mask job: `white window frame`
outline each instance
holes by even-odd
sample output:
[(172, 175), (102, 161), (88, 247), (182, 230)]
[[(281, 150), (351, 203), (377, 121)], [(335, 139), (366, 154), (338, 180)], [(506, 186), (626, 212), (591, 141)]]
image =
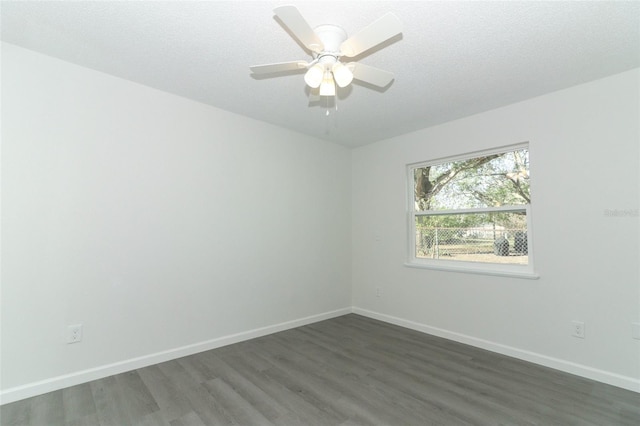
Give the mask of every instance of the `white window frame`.
[[(408, 224), (407, 253), (407, 261), (404, 266), (409, 267), (469, 273), (535, 279), (539, 278), (534, 269), (533, 252), (533, 239), (531, 209), (531, 204), (516, 205), (482, 208), (419, 211), (415, 207), (415, 193), (414, 170), (423, 167), (436, 165), (448, 162), (459, 161), (490, 155), (497, 154), (523, 149), (529, 149), (529, 143), (522, 143), (513, 145), (499, 147), (494, 149), (473, 152), (465, 154), (410, 164), (406, 165), (408, 194), (407, 201), (408, 208), (407, 217)], [(474, 262), (439, 259), (418, 258), (416, 251), (416, 219), (421, 216), (427, 216), (478, 213), (493, 213), (496, 212), (525, 212), (527, 220), (527, 231), (528, 261), (527, 265), (522, 265), (480, 262)]]

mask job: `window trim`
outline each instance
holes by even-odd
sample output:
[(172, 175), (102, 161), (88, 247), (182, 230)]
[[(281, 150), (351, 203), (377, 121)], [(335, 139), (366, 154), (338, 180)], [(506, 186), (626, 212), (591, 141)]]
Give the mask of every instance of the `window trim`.
[[(534, 269), (533, 236), (532, 228), (531, 204), (513, 205), (496, 207), (461, 209), (435, 210), (423, 211), (415, 210), (415, 195), (414, 170), (421, 167), (431, 166), (448, 162), (465, 160), (488, 155), (513, 151), (520, 149), (529, 149), (529, 143), (520, 143), (487, 150), (480, 151), (416, 163), (407, 164), (406, 171), (408, 196), (407, 201), (407, 228), (408, 232), (407, 245), (407, 261), (403, 264), (407, 267), (497, 276), (504, 276), (538, 280), (539, 276)], [(516, 212), (525, 210), (527, 221), (527, 233), (528, 261), (527, 265), (502, 264), (498, 263), (458, 261), (452, 260), (418, 258), (416, 254), (416, 218), (423, 216), (500, 212)]]

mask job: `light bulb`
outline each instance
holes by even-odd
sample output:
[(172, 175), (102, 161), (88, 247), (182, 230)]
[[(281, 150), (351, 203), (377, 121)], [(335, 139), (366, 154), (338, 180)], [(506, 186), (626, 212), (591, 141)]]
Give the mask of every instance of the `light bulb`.
[(324, 76), (324, 77), (320, 86), (320, 90), (319, 92), (320, 96), (335, 96), (336, 92), (335, 84), (332, 77), (331, 72), (327, 71)]
[(348, 86), (352, 82), (353, 78), (353, 74), (351, 70), (340, 62), (337, 62), (333, 65), (332, 70), (335, 81), (338, 86), (342, 88)]
[(324, 69), (323, 65), (319, 64), (315, 64), (305, 73), (304, 79), (307, 85), (312, 88), (318, 88), (321, 84), (323, 80), (324, 74)]

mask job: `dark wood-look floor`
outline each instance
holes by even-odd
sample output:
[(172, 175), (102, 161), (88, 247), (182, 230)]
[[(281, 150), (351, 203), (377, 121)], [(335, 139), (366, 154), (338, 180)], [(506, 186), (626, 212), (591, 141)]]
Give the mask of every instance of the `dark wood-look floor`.
[(68, 388), (3, 406), (0, 410), (2, 426), (19, 425), (172, 425), (362, 425), (640, 425), (640, 394), (596, 382), (511, 358), (355, 315), (348, 315)]

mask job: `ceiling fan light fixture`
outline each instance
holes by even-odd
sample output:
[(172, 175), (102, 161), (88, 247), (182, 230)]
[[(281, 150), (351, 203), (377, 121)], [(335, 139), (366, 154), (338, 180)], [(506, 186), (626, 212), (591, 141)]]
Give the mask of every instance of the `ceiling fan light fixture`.
[(336, 83), (339, 87), (343, 88), (347, 86), (352, 82), (353, 78), (353, 74), (351, 70), (343, 64), (339, 62), (337, 62), (333, 65), (332, 70), (333, 76)]
[(310, 53), (313, 59), (310, 63), (305, 60), (292, 61), (251, 66), (250, 70), (254, 76), (300, 71), (307, 68), (304, 78), (305, 82), (310, 88), (309, 92), (314, 95), (317, 93), (321, 96), (336, 96), (336, 85), (341, 88), (349, 86), (354, 79), (384, 89), (393, 81), (394, 77), (392, 73), (359, 63), (344, 64), (340, 63), (340, 57), (354, 58), (377, 47), (385, 47), (384, 43), (393, 43), (393, 38), (402, 33), (402, 22), (392, 13), (388, 13), (350, 37), (343, 28), (332, 24), (324, 24), (312, 28), (295, 6), (285, 5), (274, 8), (274, 13), (290, 35)]
[(331, 74), (328, 70), (324, 76), (324, 77), (320, 86), (319, 95), (322, 96), (336, 96), (336, 91), (335, 84)]
[(309, 68), (305, 75), (304, 79), (307, 85), (312, 88), (318, 88), (321, 84), (323, 80), (324, 76), (324, 66), (318, 63)]

